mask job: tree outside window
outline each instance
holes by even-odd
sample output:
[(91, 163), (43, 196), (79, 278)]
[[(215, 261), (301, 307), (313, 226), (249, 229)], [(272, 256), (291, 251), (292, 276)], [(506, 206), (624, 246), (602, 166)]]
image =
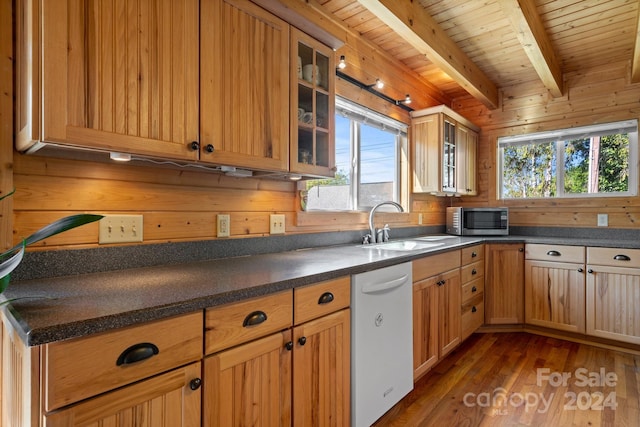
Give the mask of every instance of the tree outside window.
[(586, 197), (635, 195), (637, 191), (637, 121), (633, 120), (557, 131), (503, 138), (499, 138), (500, 194), (502, 199), (548, 198), (561, 197)]

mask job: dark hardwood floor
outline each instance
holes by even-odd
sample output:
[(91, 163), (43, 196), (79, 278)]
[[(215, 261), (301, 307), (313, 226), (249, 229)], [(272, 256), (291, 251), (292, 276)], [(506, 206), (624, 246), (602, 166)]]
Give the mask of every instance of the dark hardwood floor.
[(640, 356), (557, 339), (524, 333), (497, 333), (475, 334), (416, 383), (415, 389), (378, 421), (375, 426), (606, 426), (640, 426)]

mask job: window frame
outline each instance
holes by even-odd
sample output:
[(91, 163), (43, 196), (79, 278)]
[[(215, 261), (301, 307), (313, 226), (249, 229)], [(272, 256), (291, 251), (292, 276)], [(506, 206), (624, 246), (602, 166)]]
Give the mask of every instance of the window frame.
[(396, 133), (394, 145), (394, 154), (396, 159), (393, 190), (393, 200), (402, 205), (406, 213), (409, 198), (408, 191), (408, 181), (409, 177), (408, 164), (409, 141), (408, 136), (408, 125), (344, 98), (336, 96), (336, 104), (335, 115), (341, 115), (349, 120), (350, 148), (350, 161), (348, 173), (349, 177), (349, 206), (348, 210), (308, 209), (308, 212), (353, 212), (368, 211), (374, 206), (368, 206), (360, 203), (360, 190), (362, 185), (362, 158), (361, 153), (362, 143), (360, 127), (364, 124), (391, 133)]
[[(507, 201), (534, 200), (549, 200), (587, 198), (622, 197), (632, 197), (638, 195), (638, 119), (620, 121), (572, 128), (512, 136), (498, 137), (496, 145), (497, 168), (497, 199)], [(595, 136), (613, 135), (617, 133), (627, 133), (629, 140), (629, 156), (628, 161), (629, 167), (628, 190), (623, 192), (570, 193), (566, 193), (564, 188), (565, 176), (565, 142)], [(505, 197), (503, 193), (504, 161), (504, 148), (509, 146), (541, 144), (553, 142), (555, 146), (556, 164), (555, 176), (556, 180), (556, 195), (548, 197)]]

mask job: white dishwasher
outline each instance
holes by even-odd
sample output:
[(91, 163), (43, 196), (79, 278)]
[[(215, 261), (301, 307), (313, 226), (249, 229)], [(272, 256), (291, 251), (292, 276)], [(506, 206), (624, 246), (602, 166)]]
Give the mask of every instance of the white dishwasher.
[(362, 273), (352, 276), (351, 347), (351, 374), (352, 386), (351, 405), (352, 427), (368, 427), (413, 389), (412, 286), (412, 270), (410, 262)]

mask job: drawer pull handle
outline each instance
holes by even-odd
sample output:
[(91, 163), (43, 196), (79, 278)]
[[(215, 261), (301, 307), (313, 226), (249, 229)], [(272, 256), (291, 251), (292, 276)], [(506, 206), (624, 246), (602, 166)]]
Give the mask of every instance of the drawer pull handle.
[(330, 292), (326, 292), (322, 294), (319, 299), (318, 302), (319, 305), (326, 304), (327, 304), (333, 301), (334, 299), (334, 295)]
[(255, 311), (246, 316), (243, 322), (243, 327), (246, 327), (258, 325), (266, 321), (267, 319), (267, 314), (262, 311)]
[(477, 312), (477, 310), (476, 306), (472, 306), (471, 312), (473, 313)]
[(202, 380), (199, 378), (195, 378), (191, 380), (189, 384), (190, 389), (195, 391), (196, 390), (200, 388), (202, 384)]
[(472, 251), (471, 257), (473, 258), (477, 257), (477, 253), (474, 251), (473, 253)]
[(477, 270), (474, 268), (471, 273), (472, 275), (476, 275), (477, 274)]
[(546, 253), (549, 256), (561, 256), (561, 253), (555, 250), (551, 250)]
[(130, 364), (144, 360), (149, 358), (155, 355), (159, 354), (159, 350), (157, 346), (151, 343), (140, 343), (133, 345), (123, 351), (116, 361), (116, 365), (118, 366)]
[(623, 261), (629, 261), (632, 259), (628, 256), (626, 255), (622, 255), (620, 254), (613, 257), (614, 260)]
[(476, 292), (477, 291), (477, 287), (475, 286), (473, 286), (471, 290), (472, 292)]

